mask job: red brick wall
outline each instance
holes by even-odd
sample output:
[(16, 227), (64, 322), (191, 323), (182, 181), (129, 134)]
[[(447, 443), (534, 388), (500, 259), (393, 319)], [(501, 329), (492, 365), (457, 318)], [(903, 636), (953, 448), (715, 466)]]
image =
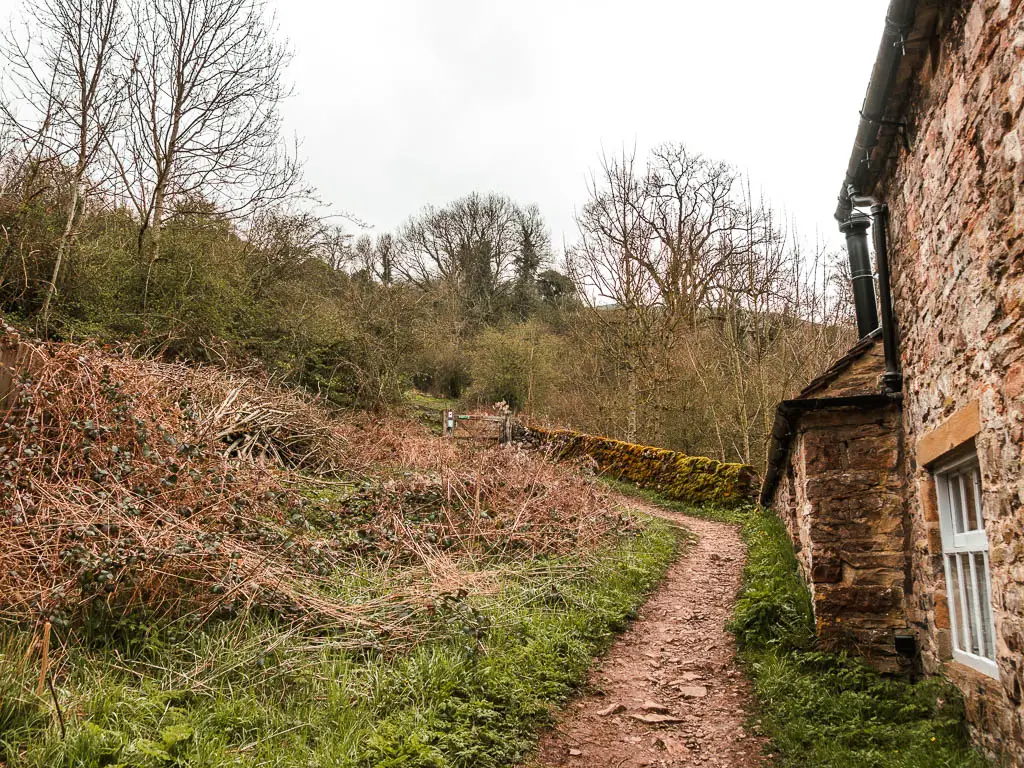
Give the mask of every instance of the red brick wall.
[(1024, 764), (1022, 690), (1024, 686), (1024, 294), (1024, 14), (1023, 0), (975, 0), (950, 22), (922, 70), (908, 117), (911, 141), (910, 153), (901, 148), (878, 192), (891, 208), (890, 254), (905, 381), (904, 445), (915, 446), (920, 438), (975, 400), (979, 401), (981, 430), (976, 439), (983, 475), (983, 503), (990, 547), (1000, 681), (996, 682), (948, 662), (950, 643), (932, 479), (908, 449), (906, 461), (913, 580), (909, 608), (928, 672), (944, 670), (964, 689), (978, 738), (992, 750), (1008, 752), (1018, 764)]

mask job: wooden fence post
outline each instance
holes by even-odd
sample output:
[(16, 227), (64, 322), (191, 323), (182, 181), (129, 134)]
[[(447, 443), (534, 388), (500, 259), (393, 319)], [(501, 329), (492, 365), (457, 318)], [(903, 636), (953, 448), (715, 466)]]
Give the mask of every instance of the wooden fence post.
[(12, 343), (0, 339), (0, 419), (12, 405), (10, 401), (21, 365), (25, 361), (21, 361), (23, 349), (20, 343), (16, 340)]

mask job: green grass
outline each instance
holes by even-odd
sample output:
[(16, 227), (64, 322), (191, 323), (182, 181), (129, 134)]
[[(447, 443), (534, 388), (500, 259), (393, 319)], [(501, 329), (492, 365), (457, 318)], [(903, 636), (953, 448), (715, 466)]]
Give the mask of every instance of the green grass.
[(772, 512), (753, 507), (730, 509), (695, 507), (663, 498), (658, 493), (608, 478), (604, 480), (620, 493), (686, 515), (741, 525), (748, 550), (743, 583), (730, 627), (737, 638), (741, 658), (754, 682), (759, 712), (754, 729), (769, 738), (776, 768), (984, 768), (990, 764), (969, 745), (960, 693), (940, 677), (914, 682), (880, 675), (859, 660), (846, 654), (825, 653), (815, 650), (815, 625), (809, 592), (800, 577), (792, 545), (783, 524)]
[(424, 424), (433, 432), (440, 434), (442, 430), (442, 413), (448, 409), (459, 410), (461, 401), (433, 396), (414, 389), (410, 389), (403, 393), (403, 404), (411, 417)]
[(780, 768), (980, 768), (989, 764), (968, 745), (961, 699), (953, 687), (938, 677), (914, 683), (882, 676), (851, 656), (818, 652), (813, 649), (814, 625), (809, 596), (799, 577), (796, 560), (783, 525), (771, 511), (750, 511), (743, 525), (748, 548), (748, 560), (732, 626), (740, 645), (742, 658), (753, 677), (759, 708), (758, 729), (768, 736), (778, 756), (775, 764)]
[[(580, 686), (593, 659), (629, 621), (675, 557), (681, 538), (675, 526), (656, 520), (598, 554), (504, 566), (498, 590), (481, 595), (451, 598), (434, 611), (430, 634), (412, 647), (392, 647), (373, 636), (360, 643), (358, 634), (315, 635), (260, 619), (240, 618), (199, 631), (171, 625), (153, 627), (140, 620), (129, 627), (136, 641), (68, 647), (57, 671), (56, 688), (67, 722), (67, 738), (61, 738), (49, 697), (35, 698), (33, 672), (22, 669), (20, 645), (0, 643), (0, 763), (12, 768), (129, 766), (162, 768), (167, 766), (396, 767), (507, 766), (523, 759), (533, 747), (538, 731)], [(336, 588), (354, 601), (387, 591), (387, 583), (363, 573)]]

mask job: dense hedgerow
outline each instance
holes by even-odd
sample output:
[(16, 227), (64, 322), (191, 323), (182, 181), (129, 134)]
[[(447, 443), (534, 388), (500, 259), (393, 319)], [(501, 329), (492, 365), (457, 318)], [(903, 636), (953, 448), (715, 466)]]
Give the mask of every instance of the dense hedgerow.
[(595, 461), (600, 472), (615, 479), (627, 481), (641, 488), (655, 491), (666, 499), (692, 504), (706, 504), (728, 507), (750, 503), (758, 477), (753, 468), (747, 465), (721, 462), (713, 459), (689, 456), (675, 451), (628, 443), (603, 437), (584, 434), (568, 430), (553, 430), (531, 428), (532, 435), (562, 458), (590, 457)]

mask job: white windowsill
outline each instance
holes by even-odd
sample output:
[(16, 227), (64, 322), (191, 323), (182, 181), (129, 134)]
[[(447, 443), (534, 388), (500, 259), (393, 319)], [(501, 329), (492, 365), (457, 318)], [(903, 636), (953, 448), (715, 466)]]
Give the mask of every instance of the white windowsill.
[(954, 649), (953, 654), (954, 661), (971, 668), (996, 680), (999, 680), (998, 666), (995, 661), (958, 650)]

